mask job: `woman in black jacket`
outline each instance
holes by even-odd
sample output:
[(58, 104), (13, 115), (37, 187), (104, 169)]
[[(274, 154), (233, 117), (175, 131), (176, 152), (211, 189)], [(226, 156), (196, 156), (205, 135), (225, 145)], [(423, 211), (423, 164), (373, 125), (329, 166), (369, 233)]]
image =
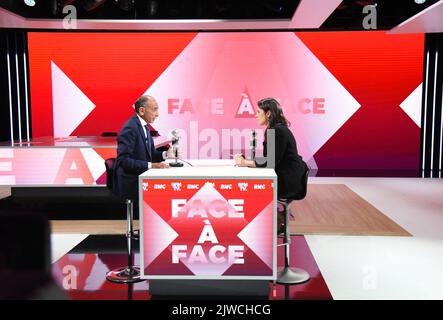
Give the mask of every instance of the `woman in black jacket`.
[[(288, 127), (290, 125), (283, 113), (283, 111), (278, 101), (272, 98), (267, 98), (259, 101), (256, 113), (256, 118), (259, 125), (266, 125), (265, 137), (263, 145), (264, 147), (264, 156), (267, 157), (267, 147), (266, 138), (268, 129), (275, 129), (275, 171), (277, 175), (278, 183), (277, 195), (279, 199), (287, 199), (289, 204), (291, 199), (295, 199), (302, 190), (302, 178), (307, 170), (307, 166), (298, 153), (295, 139)], [(235, 158), (236, 165), (240, 166), (255, 167), (266, 167), (268, 163), (255, 160), (247, 160), (241, 155), (236, 155)], [(279, 225), (281, 230), (282, 217), (279, 213)]]

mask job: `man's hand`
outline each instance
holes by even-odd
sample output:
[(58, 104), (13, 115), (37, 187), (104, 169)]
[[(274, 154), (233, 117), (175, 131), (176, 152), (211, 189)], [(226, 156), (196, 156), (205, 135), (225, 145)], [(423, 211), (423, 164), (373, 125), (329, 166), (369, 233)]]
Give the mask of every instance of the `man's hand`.
[(152, 168), (155, 169), (160, 169), (167, 168), (170, 166), (166, 163), (164, 162), (160, 162), (158, 163), (152, 163)]

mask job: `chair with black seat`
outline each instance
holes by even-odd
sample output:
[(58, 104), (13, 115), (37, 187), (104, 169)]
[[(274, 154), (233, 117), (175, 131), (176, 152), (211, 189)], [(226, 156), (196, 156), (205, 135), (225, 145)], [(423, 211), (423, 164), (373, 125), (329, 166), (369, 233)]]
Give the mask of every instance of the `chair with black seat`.
[[(133, 202), (129, 199), (125, 199), (127, 215), (127, 230), (126, 234), (127, 242), (128, 264), (127, 266), (118, 268), (113, 270), (109, 271), (106, 276), (107, 280), (114, 282), (121, 283), (132, 283), (141, 281), (145, 281), (142, 279), (140, 279), (140, 269), (138, 266), (134, 266), (133, 263), (132, 240), (137, 238), (134, 233), (133, 224)], [(112, 190), (113, 186), (113, 179), (114, 169), (116, 158), (110, 158), (105, 160), (105, 164), (107, 176), (106, 182), (108, 190)]]
[(278, 273), (276, 282), (280, 284), (285, 284), (287, 285), (304, 283), (310, 279), (310, 276), (308, 272), (302, 269), (298, 268), (290, 268), (290, 252), (291, 236), (289, 230), (289, 219), (291, 214), (289, 207), (292, 201), (297, 200), (301, 200), (305, 198), (307, 193), (307, 188), (309, 172), (310, 170), (308, 166), (306, 166), (306, 170), (302, 177), (302, 182), (301, 180), (302, 187), (301, 192), (295, 197), (287, 199), (278, 199), (278, 204), (283, 208), (282, 210), (285, 216), (284, 225), (284, 237), (283, 244), (280, 245), (285, 247), (285, 264), (281, 271)]

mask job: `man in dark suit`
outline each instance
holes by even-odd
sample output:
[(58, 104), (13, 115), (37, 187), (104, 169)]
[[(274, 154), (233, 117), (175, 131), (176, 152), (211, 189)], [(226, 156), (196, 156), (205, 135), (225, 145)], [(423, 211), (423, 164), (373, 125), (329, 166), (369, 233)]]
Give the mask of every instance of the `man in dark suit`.
[[(123, 126), (118, 137), (117, 157), (114, 169), (113, 194), (123, 198), (133, 200), (136, 208), (138, 203), (138, 176), (142, 173), (151, 168), (167, 168), (168, 164), (163, 161), (169, 158), (173, 158), (172, 149), (162, 152), (156, 151), (153, 139), (151, 136), (148, 124), (153, 123), (159, 114), (157, 101), (152, 96), (144, 95), (139, 98), (135, 103), (135, 113)], [(137, 216), (138, 210), (134, 210), (134, 216)]]

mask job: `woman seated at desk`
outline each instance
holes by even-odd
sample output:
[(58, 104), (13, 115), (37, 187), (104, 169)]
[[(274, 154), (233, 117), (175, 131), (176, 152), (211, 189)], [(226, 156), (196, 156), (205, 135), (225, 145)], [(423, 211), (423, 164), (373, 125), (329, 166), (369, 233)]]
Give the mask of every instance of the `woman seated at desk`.
[[(295, 139), (288, 127), (290, 124), (285, 117), (282, 109), (278, 101), (273, 98), (266, 98), (259, 101), (255, 117), (259, 125), (264, 125), (266, 128), (263, 146), (264, 148), (264, 156), (267, 157), (267, 129), (275, 129), (275, 171), (277, 175), (278, 183), (278, 199), (290, 199), (297, 198), (297, 196), (302, 190), (302, 178), (307, 170), (307, 166), (298, 153)], [(246, 160), (243, 155), (237, 154), (235, 157), (235, 162), (237, 166), (248, 167), (267, 167), (266, 161), (262, 163), (255, 160)], [(278, 234), (283, 232), (284, 215), (282, 210), (278, 210)]]

